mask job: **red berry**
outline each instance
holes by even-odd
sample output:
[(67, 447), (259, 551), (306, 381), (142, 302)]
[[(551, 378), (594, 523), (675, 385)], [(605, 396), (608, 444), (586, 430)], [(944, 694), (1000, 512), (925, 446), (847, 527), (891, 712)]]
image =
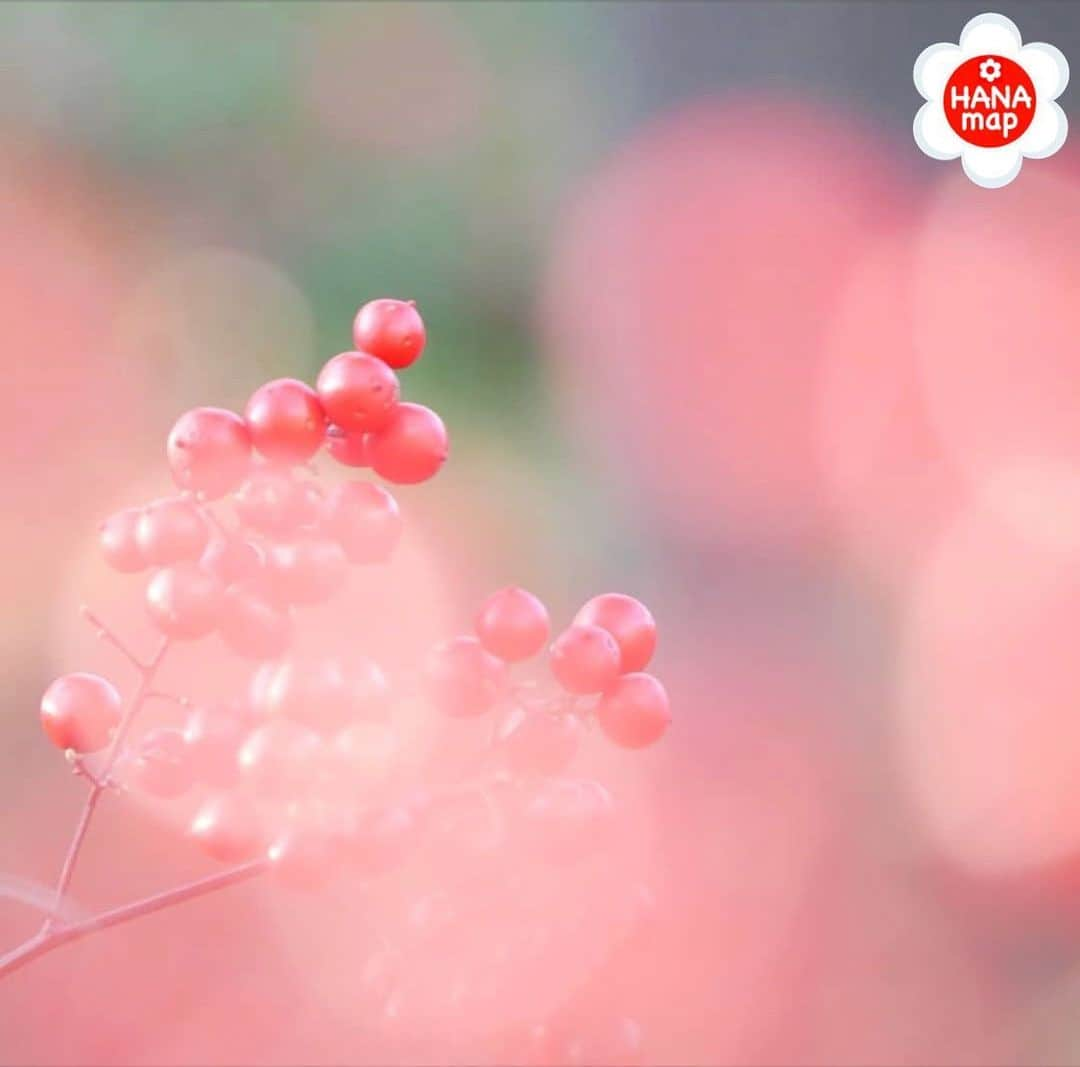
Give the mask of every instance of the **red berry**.
[(563, 773), (579, 747), (582, 730), (580, 721), (575, 715), (558, 711), (524, 709), (520, 706), (513, 708), (500, 725), (495, 735), (501, 756), (510, 769), (520, 774), (555, 775)]
[(156, 797), (168, 799), (178, 797), (187, 791), (194, 783), (194, 772), (190, 750), (181, 731), (171, 728), (160, 728), (148, 732), (140, 741), (131, 757), (124, 763), (123, 778), (128, 787)]
[(301, 463), (313, 456), (323, 444), (326, 428), (326, 417), (316, 392), (305, 383), (292, 379), (277, 379), (262, 386), (250, 397), (245, 409), (245, 418), (254, 446), (269, 459), (285, 463)]
[(271, 546), (267, 553), (266, 565), (267, 579), (274, 598), (283, 603), (312, 604), (324, 601), (341, 589), (347, 569), (347, 559), (343, 549), (334, 539), (307, 534), (288, 542)]
[(277, 536), (289, 535), (301, 527), (310, 517), (310, 499), (302, 484), (285, 471), (273, 468), (258, 470), (245, 482), (236, 495), (235, 504), (237, 514), (242, 523), (261, 533)]
[(255, 593), (242, 587), (230, 587), (223, 596), (219, 627), (222, 639), (233, 652), (241, 657), (258, 660), (276, 659), (285, 653), (293, 641), (293, 624), (288, 609), (269, 603)]
[(377, 429), (385, 424), (399, 400), (400, 388), (397, 377), (387, 363), (365, 352), (345, 352), (334, 357), (326, 363), (319, 375), (316, 386), (320, 400), (329, 419), (347, 433), (364, 432)]
[(620, 672), (620, 651), (616, 640), (607, 630), (591, 625), (573, 625), (561, 634), (550, 648), (549, 663), (553, 676), (564, 689), (573, 694), (587, 694), (601, 692), (614, 682)]
[(475, 621), (475, 631), (486, 650), (502, 659), (511, 662), (527, 659), (539, 652), (548, 640), (550, 625), (547, 609), (537, 597), (520, 587), (508, 587), (493, 593), (481, 607)]
[(209, 797), (199, 808), (191, 824), (189, 832), (209, 856), (221, 862), (232, 864), (254, 859), (264, 847), (264, 840), (258, 816), (253, 806), (236, 792)]
[(615, 637), (621, 652), (621, 669), (624, 673), (642, 670), (652, 658), (657, 642), (657, 629), (652, 615), (642, 603), (634, 598), (623, 594), (611, 593), (598, 596), (587, 602), (574, 617), (575, 624), (597, 625), (607, 630)]
[(136, 508), (128, 508), (115, 513), (103, 522), (99, 528), (99, 542), (106, 561), (111, 567), (122, 573), (134, 573), (145, 569), (148, 563), (136, 539), (136, 530), (142, 511)]
[(431, 700), (443, 713), (456, 717), (467, 717), (483, 714), (491, 709), (501, 694), (505, 672), (505, 664), (485, 650), (475, 637), (460, 636), (441, 643), (432, 650), (425, 665), (425, 680)]
[(71, 749), (80, 753), (93, 753), (105, 747), (121, 719), (122, 703), (119, 693), (109, 681), (95, 674), (77, 672), (59, 677), (48, 687), (41, 700), (40, 715), (43, 728), (50, 741), (60, 749)]
[(672, 719), (667, 693), (658, 679), (646, 673), (635, 672), (621, 676), (605, 691), (596, 708), (596, 717), (603, 732), (618, 745), (633, 749), (645, 747), (654, 743), (665, 733)]
[(238, 751), (237, 760), (241, 773), (258, 790), (272, 797), (290, 797), (307, 784), (313, 773), (322, 750), (320, 738), (312, 730), (286, 719), (274, 719), (253, 729)]
[(187, 412), (178, 419), (169, 435), (167, 443), (167, 458), (175, 482), (180, 488), (200, 492), (210, 499), (219, 498), (236, 487), (246, 476), (251, 460), (251, 438), (244, 420), (232, 411), (202, 406)]
[(331, 427), (328, 432), (327, 447), (330, 454), (342, 465), (353, 467), (362, 468), (370, 466), (368, 443), (368, 436), (364, 433), (355, 433), (347, 434), (336, 427)]
[(153, 502), (144, 508), (137, 521), (135, 529), (136, 544), (148, 564), (155, 566), (164, 566), (184, 560), (198, 560), (208, 543), (209, 531), (206, 522), (194, 504), (181, 498), (171, 498)]
[(417, 360), (422, 352), (426, 338), (424, 323), (414, 303), (393, 299), (384, 298), (371, 301), (359, 309), (353, 323), (353, 340), (357, 349), (369, 353), (396, 369), (405, 368)]
[(341, 546), (350, 562), (357, 564), (378, 563), (388, 559), (399, 541), (404, 526), (396, 500), (385, 488), (370, 482), (350, 481), (336, 486), (327, 497), (324, 515), (325, 529)]
[(222, 583), (213, 575), (192, 562), (182, 562), (158, 571), (151, 579), (146, 590), (146, 604), (152, 620), (161, 632), (175, 640), (194, 640), (205, 636), (215, 629), (220, 620), (224, 591)]
[(226, 788), (235, 784), (239, 776), (237, 757), (239, 748), (248, 735), (248, 727), (241, 715), (228, 705), (210, 704), (196, 707), (188, 715), (184, 728), (184, 738), (189, 750), (193, 772), (197, 779), (215, 786)]
[(421, 405), (403, 402), (397, 405), (387, 423), (377, 432), (370, 434), (368, 440), (368, 451), (372, 468), (382, 477), (394, 483), (411, 484), (422, 482), (432, 477), (440, 470), (448, 455), (448, 436), (441, 418), (433, 411)]
[(257, 581), (265, 562), (262, 550), (254, 543), (237, 536), (230, 535), (225, 537), (219, 536), (211, 540), (200, 559), (200, 564), (204, 569), (213, 574), (226, 586), (238, 583), (242, 584)]

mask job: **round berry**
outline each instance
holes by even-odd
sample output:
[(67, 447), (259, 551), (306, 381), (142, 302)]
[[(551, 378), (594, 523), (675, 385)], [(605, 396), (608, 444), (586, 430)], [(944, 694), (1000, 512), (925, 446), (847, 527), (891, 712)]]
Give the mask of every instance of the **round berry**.
[(128, 508), (117, 512), (100, 524), (99, 531), (99, 541), (103, 555), (109, 566), (122, 573), (135, 573), (146, 568), (149, 564), (136, 538), (136, 530), (142, 511), (136, 508)]
[(389, 481), (400, 484), (414, 484), (430, 479), (440, 470), (448, 455), (448, 437), (444, 423), (434, 411), (421, 405), (403, 402), (397, 405), (387, 423), (377, 432), (368, 436), (368, 451), (372, 468), (382, 477)]
[(266, 561), (267, 581), (275, 599), (288, 604), (312, 604), (324, 601), (341, 588), (348, 562), (344, 551), (338, 542), (327, 537), (306, 535), (285, 543), (275, 544), (268, 549)]
[(310, 518), (310, 499), (302, 484), (285, 471), (273, 468), (266, 468), (255, 472), (243, 485), (235, 496), (235, 504), (237, 515), (243, 524), (258, 532), (274, 536), (286, 536), (296, 531)]
[(433, 649), (425, 664), (425, 680), (431, 700), (443, 713), (456, 717), (466, 717), (484, 714), (491, 709), (502, 693), (506, 665), (485, 650), (475, 637), (461, 636), (442, 642)]
[(220, 619), (224, 593), (224, 588), (220, 580), (194, 563), (182, 562), (158, 571), (151, 579), (146, 590), (146, 603), (151, 619), (161, 632), (171, 638), (181, 640), (195, 640), (205, 636), (215, 629)]
[(527, 659), (539, 652), (548, 640), (550, 625), (547, 609), (537, 597), (522, 588), (508, 587), (493, 593), (481, 607), (475, 621), (475, 631), (486, 650), (504, 660), (510, 662)]
[(370, 482), (350, 481), (336, 486), (327, 496), (324, 514), (324, 528), (341, 546), (350, 562), (357, 564), (379, 563), (389, 558), (400, 539), (403, 529), (403, 523), (396, 500), (386, 488)]
[(304, 383), (293, 379), (277, 379), (262, 386), (250, 397), (245, 409), (245, 418), (252, 442), (259, 452), (270, 460), (293, 464), (305, 462), (319, 450), (325, 438), (326, 418), (316, 391)]
[(164, 566), (184, 560), (198, 560), (202, 554), (209, 540), (209, 529), (198, 509), (192, 502), (179, 498), (171, 498), (153, 502), (142, 510), (135, 527), (135, 539), (139, 550), (148, 564), (155, 566)]
[(253, 806), (243, 797), (234, 792), (210, 797), (198, 809), (190, 826), (189, 834), (210, 857), (224, 863), (235, 864), (256, 858), (265, 845), (258, 816)]
[(125, 761), (122, 776), (126, 785), (142, 793), (165, 799), (172, 799), (185, 793), (194, 784), (194, 771), (190, 751), (181, 730), (164, 727), (149, 732), (143, 736), (129, 759)]
[(183, 734), (189, 749), (192, 769), (196, 779), (225, 789), (235, 784), (239, 776), (237, 757), (240, 746), (247, 737), (248, 728), (243, 718), (230, 705), (208, 704), (193, 708), (186, 719)]
[(549, 663), (553, 676), (564, 689), (573, 694), (588, 694), (601, 692), (614, 682), (620, 671), (620, 651), (616, 640), (607, 630), (591, 625), (573, 625), (562, 633), (550, 647)]
[(334, 357), (323, 366), (315, 385), (327, 418), (347, 433), (359, 433), (378, 429), (386, 423), (400, 397), (400, 387), (394, 371), (382, 360), (365, 352), (345, 352)]
[(331, 427), (328, 432), (327, 443), (327, 448), (332, 457), (345, 466), (360, 468), (370, 467), (367, 433), (353, 433), (347, 434), (336, 427)]
[(322, 743), (318, 735), (308, 728), (286, 719), (274, 719), (259, 726), (251, 731), (238, 751), (237, 760), (241, 773), (257, 790), (271, 797), (286, 798), (295, 795), (296, 791), (306, 785), (313, 773), (322, 749)]
[(234, 586), (224, 592), (219, 623), (219, 631), (224, 642), (236, 655), (253, 660), (268, 660), (280, 657), (290, 648), (293, 636), (293, 624), (288, 609), (270, 603), (246, 588)]
[(263, 552), (255, 543), (233, 535), (215, 537), (207, 546), (200, 559), (200, 565), (210, 573), (214, 574), (224, 585), (243, 584), (257, 581), (265, 562)]
[(578, 749), (582, 732), (581, 721), (574, 715), (562, 711), (537, 710), (515, 707), (500, 724), (496, 737), (500, 754), (509, 769), (519, 774), (554, 776), (565, 771)]
[(359, 309), (353, 324), (353, 340), (357, 349), (371, 354), (395, 369), (408, 367), (419, 358), (423, 350), (426, 338), (424, 323), (414, 303), (386, 298), (372, 300)]
[(574, 623), (599, 626), (609, 631), (617, 641), (621, 654), (621, 671), (626, 672), (640, 671), (649, 663), (656, 648), (657, 638), (656, 624), (650, 612), (639, 600), (624, 594), (611, 593), (598, 596), (587, 602), (575, 616)]
[(122, 704), (120, 694), (109, 681), (95, 674), (77, 672), (59, 677), (48, 687), (41, 700), (40, 715), (43, 728), (50, 741), (60, 749), (71, 749), (79, 753), (91, 753), (104, 749), (121, 720)]
[(647, 673), (635, 672), (621, 676), (605, 691), (596, 708), (597, 721), (605, 734), (618, 745), (633, 749), (642, 748), (655, 743), (666, 731), (672, 718), (667, 693), (660, 681)]
[(208, 499), (217, 499), (235, 488), (246, 477), (251, 461), (251, 438), (244, 420), (232, 411), (209, 407), (200, 407), (187, 412), (178, 419), (168, 437), (166, 450), (168, 462), (175, 482), (180, 488), (203, 493)]

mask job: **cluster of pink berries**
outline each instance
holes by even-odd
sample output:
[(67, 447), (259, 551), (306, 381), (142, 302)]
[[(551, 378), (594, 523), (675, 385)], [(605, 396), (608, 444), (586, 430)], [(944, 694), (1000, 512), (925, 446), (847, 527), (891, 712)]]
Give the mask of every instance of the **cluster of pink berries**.
[[(657, 637), (655, 621), (645, 605), (630, 596), (614, 593), (591, 598), (578, 612), (573, 621), (551, 644), (546, 661), (559, 692), (547, 695), (537, 682), (511, 687), (512, 706), (497, 735), (514, 769), (549, 774), (560, 772), (576, 750), (579, 723), (583, 713), (592, 714), (607, 737), (621, 747), (642, 748), (661, 738), (670, 720), (669, 702), (662, 683), (644, 671), (654, 653)], [(551, 629), (548, 611), (541, 600), (523, 588), (511, 587), (496, 592), (483, 603), (475, 619), (475, 635), (458, 636), (437, 646), (431, 653), (425, 672), (433, 702), (451, 716), (471, 716), (491, 710), (507, 692), (507, 666), (534, 658), (547, 646)], [(597, 698), (588, 708), (587, 697)]]
[[(353, 477), (327, 486), (311, 463), (321, 449), (348, 468), (369, 468), (385, 482), (414, 484), (432, 477), (447, 459), (447, 434), (437, 413), (401, 400), (396, 371), (416, 361), (425, 346), (425, 325), (412, 303), (381, 299), (363, 306), (354, 321), (354, 349), (326, 363), (313, 388), (297, 380), (275, 380), (256, 390), (242, 415), (211, 407), (182, 414), (169, 435), (165, 452), (179, 495), (113, 514), (100, 528), (100, 546), (107, 563), (124, 574), (148, 571), (145, 606), (161, 642), (152, 660), (139, 660), (89, 611), (100, 633), (124, 652), (139, 672), (139, 687), (125, 708), (117, 687), (101, 676), (77, 672), (57, 678), (44, 694), (39, 714), (47, 736), (90, 781), (92, 796), (112, 787), (172, 800), (197, 789), (189, 833), (209, 855), (226, 864), (263, 864), (289, 885), (316, 887), (344, 862), (366, 877), (400, 866), (424, 840), (437, 849), (470, 804), (492, 816), (480, 848), (494, 856), (519, 829), (529, 856), (568, 860), (594, 850), (614, 808), (609, 792), (597, 781), (563, 777), (590, 723), (621, 748), (638, 749), (658, 741), (670, 723), (669, 700), (661, 683), (646, 671), (657, 643), (656, 623), (642, 602), (620, 593), (589, 600), (553, 642), (548, 610), (535, 595), (516, 587), (490, 595), (476, 615), (474, 633), (439, 643), (418, 673), (426, 701), (452, 718), (494, 714), (488, 763), (477, 778), (438, 787), (394, 778), (396, 691), (378, 664), (360, 652), (343, 659), (296, 652), (305, 608), (336, 595), (350, 566), (386, 563), (403, 533), (398, 504), (383, 484)], [(171, 644), (217, 636), (231, 654), (254, 663), (245, 693), (233, 703), (196, 704), (155, 690), (156, 673)], [(140, 709), (150, 699), (172, 700), (183, 708), (183, 724), (134, 732)], [(550, 679), (514, 679), (512, 670), (546, 650)]]

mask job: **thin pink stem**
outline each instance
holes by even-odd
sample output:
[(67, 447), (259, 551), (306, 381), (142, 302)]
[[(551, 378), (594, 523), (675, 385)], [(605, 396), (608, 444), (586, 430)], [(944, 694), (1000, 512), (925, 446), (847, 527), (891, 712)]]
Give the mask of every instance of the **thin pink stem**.
[[(89, 792), (78, 823), (68, 848), (57, 884), (54, 910), (45, 920), (41, 931), (41, 935), (48, 935), (56, 925), (58, 913), (71, 881), (98, 802), (105, 788), (125, 740), (150, 691), (155, 674), (169, 646), (167, 637), (161, 643), (151, 660), (144, 664), (139, 661), (121, 645), (131, 660), (138, 665), (140, 680), (130, 705), (116, 732), (103, 764), (100, 774), (90, 781)], [(93, 622), (94, 618), (89, 612), (85, 613)]]
[(256, 860), (155, 895), (103, 912), (80, 921), (54, 925), (43, 929), (0, 958), (0, 979), (40, 957), (64, 945), (109, 928), (225, 888), (263, 873), (271, 863), (266, 858)]

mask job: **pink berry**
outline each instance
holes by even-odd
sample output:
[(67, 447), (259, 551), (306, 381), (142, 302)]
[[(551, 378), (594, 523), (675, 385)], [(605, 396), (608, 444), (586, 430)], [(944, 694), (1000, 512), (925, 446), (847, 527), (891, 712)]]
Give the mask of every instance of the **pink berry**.
[(155, 566), (164, 566), (184, 560), (196, 560), (200, 558), (209, 540), (209, 529), (197, 507), (189, 501), (179, 498), (173, 498), (155, 501), (142, 510), (135, 527), (135, 540), (139, 550), (148, 564)]
[(597, 625), (607, 630), (615, 637), (621, 651), (621, 668), (624, 673), (643, 670), (653, 656), (657, 642), (657, 628), (651, 613), (639, 600), (624, 594), (611, 593), (597, 596), (586, 603), (575, 616), (575, 624)]
[(621, 676), (605, 691), (596, 708), (596, 717), (603, 732), (618, 745), (634, 749), (654, 744), (666, 731), (672, 719), (667, 693), (658, 679), (646, 673), (635, 672)]
[(360, 433), (378, 429), (386, 423), (399, 400), (400, 388), (395, 372), (382, 360), (365, 352), (345, 352), (334, 357), (326, 363), (319, 375), (316, 386), (320, 400), (328, 418), (347, 433)]
[(446, 714), (455, 717), (468, 717), (483, 714), (492, 708), (502, 691), (505, 672), (504, 664), (485, 650), (475, 637), (461, 636), (441, 643), (432, 650), (425, 665), (425, 679), (428, 692), (434, 704)]
[(181, 562), (156, 572), (149, 582), (146, 592), (147, 609), (153, 622), (164, 635), (177, 640), (195, 640), (206, 636), (216, 628), (220, 620), (225, 588), (217, 578), (194, 563)]
[(122, 701), (119, 693), (109, 681), (95, 674), (77, 672), (59, 677), (48, 687), (41, 701), (40, 716), (43, 728), (50, 741), (60, 749), (71, 749), (79, 753), (91, 753), (105, 748), (121, 720)]
[(260, 387), (250, 398), (245, 408), (244, 416), (254, 446), (263, 455), (273, 461), (292, 464), (301, 463), (311, 458), (324, 443), (327, 420), (317, 394), (311, 387), (295, 379), (276, 379)]
[(444, 423), (434, 411), (421, 405), (403, 402), (397, 405), (390, 418), (379, 431), (369, 435), (367, 445), (371, 466), (380, 476), (393, 483), (410, 484), (426, 481), (439, 472), (448, 455), (448, 437)]
[(399, 300), (384, 298), (371, 301), (359, 309), (353, 323), (353, 340), (357, 349), (371, 354), (395, 369), (401, 369), (410, 365), (420, 357), (426, 340), (425, 325), (414, 303)]
[(99, 541), (104, 558), (112, 568), (122, 573), (133, 573), (141, 571), (148, 566), (148, 562), (138, 543), (136, 531), (142, 511), (136, 508), (127, 508), (113, 514), (99, 526)]
[(550, 625), (547, 609), (537, 597), (520, 587), (509, 587), (492, 594), (481, 607), (475, 622), (475, 631), (486, 650), (508, 662), (525, 660), (539, 652), (548, 640)]
[(246, 477), (251, 461), (251, 438), (244, 420), (232, 411), (202, 406), (187, 412), (177, 420), (167, 439), (167, 458), (175, 482), (180, 488), (200, 492), (210, 499), (217, 499), (236, 487)]
[(264, 840), (258, 816), (253, 805), (239, 794), (233, 792), (210, 797), (199, 808), (190, 826), (189, 834), (210, 857), (223, 863), (234, 864), (254, 859), (264, 847)]
[(553, 676), (564, 689), (573, 694), (597, 693), (607, 688), (620, 674), (620, 652), (616, 640), (607, 630), (591, 625), (574, 625), (562, 633), (550, 647), (549, 663)]
[(129, 787), (152, 796), (164, 799), (171, 799), (182, 795), (193, 785), (195, 776), (190, 752), (182, 732), (176, 729), (163, 727), (150, 731), (141, 739), (132, 755), (125, 763), (122, 777)]

